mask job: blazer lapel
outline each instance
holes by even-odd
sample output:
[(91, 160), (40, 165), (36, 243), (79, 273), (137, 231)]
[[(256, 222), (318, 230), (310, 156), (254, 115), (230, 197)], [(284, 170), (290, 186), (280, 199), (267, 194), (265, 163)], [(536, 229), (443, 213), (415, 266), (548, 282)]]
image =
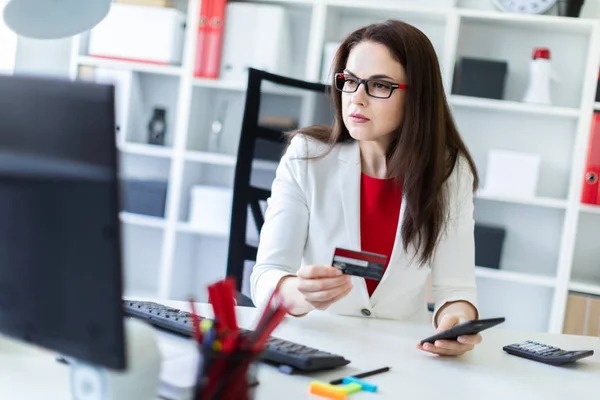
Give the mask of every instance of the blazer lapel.
[(347, 239), (351, 250), (359, 251), (361, 246), (360, 241), (360, 177), (361, 171), (360, 154), (358, 142), (342, 145), (339, 153), (340, 167), (338, 183), (341, 196), (341, 201), (345, 224)]

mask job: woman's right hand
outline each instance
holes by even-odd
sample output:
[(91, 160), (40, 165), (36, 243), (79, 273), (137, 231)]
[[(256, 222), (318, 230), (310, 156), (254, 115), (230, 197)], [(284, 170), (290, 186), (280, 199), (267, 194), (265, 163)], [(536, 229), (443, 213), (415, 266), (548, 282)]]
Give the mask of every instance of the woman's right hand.
[(347, 295), (352, 290), (351, 276), (345, 275), (337, 268), (330, 266), (316, 265), (302, 266), (297, 273), (297, 289), (303, 297), (304, 301), (316, 309), (320, 310), (324, 310)]

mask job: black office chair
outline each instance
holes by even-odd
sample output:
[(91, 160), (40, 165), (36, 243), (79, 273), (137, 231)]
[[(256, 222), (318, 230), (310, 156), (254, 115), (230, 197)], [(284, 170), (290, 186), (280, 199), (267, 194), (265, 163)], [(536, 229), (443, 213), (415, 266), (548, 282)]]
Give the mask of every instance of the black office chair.
[[(248, 242), (247, 233), (248, 209), (259, 234), (265, 221), (260, 202), (267, 200), (270, 195), (270, 190), (253, 186), (251, 182), (252, 164), (256, 158), (256, 146), (258, 141), (264, 140), (280, 146), (282, 156), (286, 143), (284, 132), (260, 125), (259, 120), (261, 100), (261, 86), (263, 82), (269, 82), (286, 87), (310, 91), (327, 96), (331, 87), (326, 85), (294, 79), (251, 68), (249, 70), (244, 113), (239, 143), (237, 161), (235, 171), (227, 266), (227, 275), (235, 278), (237, 287), (238, 297), (237, 301), (239, 306), (255, 306), (250, 298), (241, 291), (246, 273), (247, 263), (256, 261), (257, 246)], [(333, 116), (333, 109), (321, 115), (322, 120)], [(433, 311), (433, 304), (428, 304), (429, 311)], [(326, 121), (314, 121), (314, 123), (323, 123)]]
[(251, 299), (241, 291), (247, 271), (248, 262), (256, 262), (257, 246), (248, 242), (247, 233), (247, 227), (249, 210), (256, 228), (259, 233), (264, 223), (264, 217), (260, 202), (267, 200), (270, 195), (270, 190), (251, 185), (252, 164), (256, 157), (257, 142), (264, 141), (272, 143), (274, 147), (280, 149), (279, 157), (282, 156), (287, 142), (283, 131), (263, 126), (259, 122), (261, 107), (261, 86), (263, 82), (270, 82), (279, 86), (295, 89), (305, 90), (326, 96), (330, 88), (326, 85), (298, 80), (251, 68), (249, 70), (244, 113), (239, 143), (237, 161), (234, 179), (232, 209), (227, 266), (227, 275), (235, 278), (237, 284), (238, 298), (238, 305), (247, 306), (253, 306)]

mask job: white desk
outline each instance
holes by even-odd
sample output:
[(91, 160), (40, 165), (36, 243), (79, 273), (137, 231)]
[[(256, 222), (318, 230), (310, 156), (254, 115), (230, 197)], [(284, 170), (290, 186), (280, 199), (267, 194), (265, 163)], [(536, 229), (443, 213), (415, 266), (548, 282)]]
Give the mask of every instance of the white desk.
[[(438, 357), (415, 349), (418, 340), (431, 334), (433, 329), (428, 325), (414, 325), (391, 321), (333, 316), (323, 313), (314, 313), (302, 318), (289, 318), (274, 332), (276, 336), (343, 355), (352, 361), (347, 367), (311, 376), (294, 376), (284, 375), (271, 366), (262, 365), (259, 371), (259, 386), (257, 400), (316, 400), (322, 398), (308, 394), (309, 383), (314, 379), (327, 380), (389, 365), (392, 371), (367, 379), (380, 387), (378, 394), (363, 392), (349, 396), (350, 400), (405, 399), (459, 399), (463, 400), (500, 399), (556, 400), (597, 398), (600, 394), (600, 338), (595, 338), (510, 331), (497, 327), (483, 333), (483, 341), (475, 350), (457, 358)], [(12, 346), (4, 349), (0, 341), (0, 399), (68, 400), (68, 381), (67, 368), (56, 362), (51, 354), (30, 348), (14, 350)], [(564, 367), (554, 367), (508, 355), (501, 350), (503, 345), (530, 339), (568, 349), (591, 349), (595, 351), (594, 356)], [(258, 316), (254, 308), (238, 308), (240, 326), (252, 328)], [(182, 352), (192, 348), (193, 342), (161, 334), (161, 342), (180, 346)], [(212, 316), (207, 305), (199, 305), (199, 314)], [(186, 303), (168, 302), (170, 306), (190, 310)]]

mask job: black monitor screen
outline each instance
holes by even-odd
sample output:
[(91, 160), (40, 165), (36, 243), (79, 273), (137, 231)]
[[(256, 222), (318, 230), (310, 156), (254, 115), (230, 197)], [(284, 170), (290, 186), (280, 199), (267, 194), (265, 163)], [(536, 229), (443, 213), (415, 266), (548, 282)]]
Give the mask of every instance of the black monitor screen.
[(44, 347), (85, 362), (118, 370), (125, 368), (121, 298), (122, 289), (117, 161), (115, 145), (114, 94), (113, 86), (48, 78), (0, 76), (0, 333)]

